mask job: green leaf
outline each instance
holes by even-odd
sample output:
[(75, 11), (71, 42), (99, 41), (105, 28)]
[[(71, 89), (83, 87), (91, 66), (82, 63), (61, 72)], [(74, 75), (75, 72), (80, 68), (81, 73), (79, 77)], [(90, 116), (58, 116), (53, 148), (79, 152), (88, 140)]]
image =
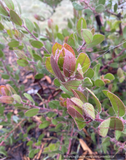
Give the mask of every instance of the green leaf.
[(4, 0), (4, 2), (7, 6), (8, 8), (14, 10), (14, 4), (12, 0)]
[(34, 103), (35, 103), (32, 97), (30, 97), (32, 96), (26, 93), (24, 93), (24, 96), (29, 100)]
[(54, 81), (54, 85), (58, 87), (60, 87), (60, 83), (58, 79), (55, 79)]
[(42, 42), (35, 40), (33, 40), (30, 42), (32, 46), (39, 49), (43, 47), (43, 46)]
[(101, 43), (104, 39), (105, 38), (104, 35), (100, 34), (96, 34), (93, 36), (93, 40), (90, 44), (89, 43), (87, 47), (90, 48), (91, 48)]
[(82, 36), (87, 44), (91, 43), (93, 39), (93, 37), (92, 32), (88, 29), (82, 29)]
[(83, 122), (85, 121), (78, 118), (74, 118), (74, 120), (79, 130), (83, 129), (86, 125), (86, 122)]
[(80, 62), (80, 64), (82, 68), (83, 73), (87, 71), (87, 70), (90, 66), (90, 60), (87, 54), (83, 53), (80, 53), (77, 59), (76, 64), (76, 68), (75, 68), (76, 70), (78, 65)]
[(118, 79), (119, 77), (119, 82), (121, 83), (125, 80), (125, 76), (122, 69), (120, 68), (118, 68), (117, 73)]
[(107, 119), (102, 122), (101, 123), (98, 128), (99, 132), (99, 133), (102, 137), (106, 137), (106, 135), (107, 135), (110, 124), (110, 118)]
[(55, 43), (52, 48), (52, 52), (55, 57), (56, 50), (61, 50), (63, 46), (61, 44), (57, 43)]
[(2, 58), (4, 54), (2, 50), (0, 48), (0, 58)]
[(10, 15), (11, 21), (20, 26), (22, 26), (22, 19), (18, 16), (16, 12), (12, 10), (10, 10)]
[(73, 7), (77, 10), (83, 10), (85, 8), (83, 6), (75, 2), (73, 2)]
[(68, 91), (71, 91), (71, 89), (77, 89), (81, 83), (81, 81), (77, 80), (69, 80), (71, 81), (63, 82), (62, 83)]
[(32, 32), (34, 30), (34, 26), (32, 22), (27, 18), (25, 18), (25, 21), (26, 25), (30, 32)]
[(93, 86), (93, 84), (90, 78), (86, 77), (86, 79), (85, 77), (82, 83), (82, 87), (89, 87)]
[(44, 74), (38, 73), (40, 74), (36, 74), (35, 77), (35, 79), (40, 79), (44, 77)]
[(19, 41), (13, 40), (7, 44), (9, 45), (7, 46), (12, 47), (18, 47), (19, 45)]
[(123, 38), (126, 39), (126, 25), (123, 30)]
[(99, 0), (99, 4), (101, 4), (105, 5), (105, 1), (107, 0)]
[(98, 87), (104, 86), (106, 84), (100, 79), (98, 79), (94, 81), (95, 86)]
[(114, 12), (116, 12), (118, 7), (117, 2), (114, 6)]
[(86, 20), (85, 19), (81, 17), (78, 21), (77, 24), (77, 28), (76, 26), (77, 30), (78, 33), (80, 37), (81, 35), (81, 33), (82, 29), (86, 29), (87, 27)]
[(79, 98), (83, 103), (87, 102), (87, 99), (83, 93), (77, 90), (72, 90), (73, 93), (75, 97)]
[(3, 30), (4, 28), (3, 24), (0, 22), (0, 30)]
[(105, 6), (101, 4), (97, 5), (99, 6), (96, 6), (95, 10), (97, 13), (101, 13), (104, 12), (105, 8)]
[(85, 113), (87, 117), (90, 117), (91, 119), (95, 119), (95, 111), (93, 105), (89, 103), (84, 103), (83, 106), (82, 106)]
[(64, 36), (60, 33), (57, 33), (58, 40), (59, 38), (62, 42), (64, 40)]
[(116, 130), (123, 131), (124, 127), (124, 124), (123, 123), (119, 118), (115, 117), (111, 117), (110, 125), (110, 129), (112, 129)]
[(109, 99), (115, 112), (117, 116), (121, 117), (125, 115), (125, 105), (124, 104), (119, 97), (118, 97), (114, 94), (109, 91), (104, 90), (103, 92)]
[(95, 95), (90, 89), (86, 88), (87, 91), (90, 92), (93, 97), (96, 104), (97, 109), (98, 107), (98, 112), (101, 112), (101, 104), (99, 100)]
[(5, 79), (9, 79), (11, 77), (7, 74), (2, 74), (2, 78)]
[(16, 94), (12, 95), (12, 96), (14, 99), (15, 100), (19, 103), (21, 103), (22, 100), (20, 96)]
[(24, 59), (18, 59), (17, 62), (18, 65), (24, 67), (28, 65), (28, 61)]
[(50, 122), (48, 121), (44, 121), (43, 123), (39, 125), (39, 129), (43, 129), (49, 126), (50, 124)]
[(116, 130), (115, 133), (115, 137), (117, 141), (120, 137), (122, 133), (122, 131)]
[(109, 79), (111, 81), (115, 79), (114, 75), (110, 73), (107, 73), (104, 77), (104, 79)]
[(38, 114), (39, 110), (40, 109), (34, 108), (32, 109), (31, 109), (25, 112), (25, 116), (30, 117), (32, 117)]
[(123, 48), (126, 48), (126, 42), (124, 43), (123, 44)]
[(42, 63), (42, 59), (41, 56), (37, 55), (39, 54), (34, 53), (32, 54), (35, 61), (36, 61), (40, 60)]
[(0, 2), (0, 14), (1, 14), (8, 17), (9, 15), (6, 9), (1, 1)]
[(92, 68), (89, 68), (85, 74), (84, 73), (84, 77), (87, 77), (91, 79), (92, 77), (93, 79), (94, 73), (94, 72)]
[(82, 109), (83, 102), (79, 99), (75, 97), (74, 97), (70, 99), (75, 105)]
[(51, 74), (55, 75), (55, 74), (52, 68), (50, 59), (52, 58), (48, 57), (47, 56), (45, 64), (47, 69)]

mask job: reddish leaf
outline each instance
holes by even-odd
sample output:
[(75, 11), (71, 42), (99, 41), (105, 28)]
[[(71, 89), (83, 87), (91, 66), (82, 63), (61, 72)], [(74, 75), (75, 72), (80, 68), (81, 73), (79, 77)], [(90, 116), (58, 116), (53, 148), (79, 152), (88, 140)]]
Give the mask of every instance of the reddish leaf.
[(63, 82), (65, 82), (65, 80), (58, 66), (58, 65), (52, 55), (51, 57), (51, 65), (54, 72), (57, 77), (58, 78)]
[(75, 71), (75, 67), (76, 61), (75, 63), (75, 58), (72, 53), (67, 50), (65, 50), (65, 56), (63, 66), (63, 70), (64, 74), (66, 77), (70, 77), (73, 73)]
[(77, 90), (75, 90), (71, 89), (75, 97), (79, 98), (83, 103), (87, 102), (87, 99), (84, 94)]
[(74, 49), (73, 51), (72, 47), (65, 43), (63, 46), (64, 46), (64, 48), (71, 52), (75, 57)]
[(3, 96), (9, 96), (10, 94), (10, 93), (7, 87), (3, 85), (1, 85), (0, 88), (0, 94)]
[(1, 103), (12, 104), (14, 100), (11, 96), (2, 96), (1, 98), (0, 96), (0, 101)]

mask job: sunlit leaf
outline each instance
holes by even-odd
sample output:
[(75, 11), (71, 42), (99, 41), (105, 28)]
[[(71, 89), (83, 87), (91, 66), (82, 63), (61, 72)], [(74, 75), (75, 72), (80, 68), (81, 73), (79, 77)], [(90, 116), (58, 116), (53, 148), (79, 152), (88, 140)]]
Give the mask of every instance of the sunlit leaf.
[(22, 26), (22, 20), (15, 11), (11, 10), (10, 9), (10, 13), (11, 21), (20, 26)]
[(101, 123), (98, 128), (99, 132), (99, 133), (102, 137), (106, 137), (107, 134), (109, 129), (110, 123), (110, 118), (107, 119), (102, 122)]

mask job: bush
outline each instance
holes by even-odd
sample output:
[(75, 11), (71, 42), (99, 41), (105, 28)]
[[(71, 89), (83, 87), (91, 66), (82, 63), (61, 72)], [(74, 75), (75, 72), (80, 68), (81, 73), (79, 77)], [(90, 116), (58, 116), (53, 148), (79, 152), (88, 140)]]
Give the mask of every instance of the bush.
[[(126, 120), (125, 79), (126, 41), (126, 31), (125, 22), (126, 14), (122, 14), (124, 2), (120, 1), (117, 4), (111, 1), (108, 2), (104, 0), (86, 1), (81, 0), (73, 1), (74, 13), (74, 17), (68, 20), (68, 27), (60, 32), (57, 24), (56, 26), (50, 18), (48, 21), (48, 27), (42, 37), (41, 30), (36, 22), (32, 22), (28, 19), (23, 20), (21, 16), (16, 9), (12, 0), (5, 0), (0, 2), (0, 10), (1, 18), (0, 27), (2, 38), (2, 42), (0, 45), (0, 56), (1, 78), (5, 80), (6, 84), (0, 86), (0, 100), (1, 104), (0, 109), (0, 137), (0, 157), (7, 157), (7, 146), (13, 145), (20, 140), (25, 141), (28, 149), (28, 157), (32, 158), (43, 150), (42, 157), (46, 158), (51, 157), (59, 159), (63, 159), (65, 154), (66, 156), (77, 154), (71, 151), (72, 138), (78, 138), (77, 135), (81, 135), (82, 139), (86, 136), (82, 133), (86, 129), (96, 147), (94, 150), (101, 154), (106, 154), (110, 155), (110, 146), (115, 154), (121, 151), (126, 151), (125, 143), (126, 127), (125, 129)], [(24, 86), (19, 84), (21, 68), (34, 73), (34, 78), (37, 83), (46, 75), (51, 76), (54, 81), (55, 89), (60, 95), (54, 99), (44, 101), (40, 93), (36, 93), (42, 103), (41, 107), (32, 96), (24, 91)], [(58, 136), (51, 139), (56, 139), (55, 143), (51, 143), (43, 142), (44, 134), (40, 134), (36, 139), (34, 136), (29, 135), (29, 131), (36, 128), (38, 132), (48, 129), (51, 132), (55, 132)], [(15, 53), (17, 58), (16, 71), (12, 66), (4, 64), (8, 58), (4, 52), (5, 48), (9, 48), (9, 52)], [(53, 13), (60, 2), (56, 0), (53, 6)], [(7, 112), (6, 109), (9, 105), (14, 111)], [(101, 142), (97, 146), (96, 134)], [(6, 24), (12, 24), (7, 30)], [(15, 116), (14, 109), (18, 109)], [(35, 16), (36, 19), (41, 20), (42, 19)], [(28, 124), (28, 128), (24, 129)], [(81, 145), (81, 138), (79, 140)], [(93, 155), (96, 156), (95, 151)]]

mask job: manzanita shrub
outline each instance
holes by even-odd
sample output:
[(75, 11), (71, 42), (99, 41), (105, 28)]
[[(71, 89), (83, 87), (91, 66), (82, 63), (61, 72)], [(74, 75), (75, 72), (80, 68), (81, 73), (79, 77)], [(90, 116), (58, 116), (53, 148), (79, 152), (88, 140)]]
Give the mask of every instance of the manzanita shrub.
[[(83, 1), (73, 2), (74, 12), (74, 18), (68, 20), (68, 28), (60, 31), (57, 25), (54, 25), (53, 20), (49, 19), (48, 22), (48, 29), (46, 29), (46, 35), (42, 34), (37, 22), (32, 22), (27, 18), (23, 19), (20, 12), (21, 8), (16, 9), (12, 0), (5, 0), (0, 2), (0, 13), (1, 17), (0, 28), (1, 34), (4, 38), (0, 46), (0, 56), (1, 60), (0, 65), (1, 71), (1, 77), (7, 81), (5, 85), (0, 85), (0, 126), (2, 126), (0, 130), (0, 156), (7, 156), (6, 145), (12, 144), (20, 139), (26, 141), (29, 149), (29, 158), (33, 158), (40, 150), (40, 147), (44, 136), (42, 133), (37, 139), (28, 137), (28, 133), (31, 128), (45, 129), (47, 127), (54, 126), (49, 130), (56, 132), (62, 138), (54, 143), (46, 144), (43, 150), (43, 154), (45, 154), (45, 158), (51, 157), (59, 159), (62, 159), (64, 154), (70, 155), (71, 137), (75, 136), (74, 132), (79, 133), (84, 136), (81, 131), (84, 127), (86, 127), (94, 143), (97, 144), (95, 134), (100, 135), (102, 140), (101, 147), (97, 146), (96, 150), (102, 153), (109, 153), (108, 148), (111, 142), (114, 147), (115, 153), (121, 150), (126, 151), (125, 139), (126, 137), (126, 112), (125, 99), (123, 100), (125, 91), (122, 93), (121, 98), (114, 93), (115, 92), (119, 95), (119, 88), (125, 81), (125, 73), (122, 69), (126, 55), (125, 49), (126, 47), (126, 43), (122, 43), (126, 38), (126, 26), (122, 30), (123, 18), (126, 17), (117, 13), (118, 11), (119, 2), (114, 4), (114, 11), (109, 11), (112, 7), (112, 1), (110, 0), (108, 3), (103, 0), (96, 1), (93, 3), (87, 0)], [(53, 74), (54, 79), (54, 83), (56, 87), (62, 91), (61, 95), (56, 99), (46, 103), (44, 107), (40, 107), (28, 93), (24, 93), (24, 86), (19, 86), (20, 72), (18, 68), (15, 72), (9, 64), (4, 64), (7, 58), (4, 53), (4, 47), (8, 47), (10, 51), (17, 55), (17, 65), (24, 67), (29, 71), (34, 72), (35, 79), (40, 79), (47, 75)], [(4, 113), (5, 108), (8, 104), (19, 110), (18, 116), (13, 114), (13, 112), (8, 113)], [(32, 123), (24, 134), (22, 130), (24, 123), (28, 121)], [(14, 133), (17, 128), (20, 128), (22, 132), (20, 132), (17, 140), (15, 140)], [(105, 15), (106, 24), (102, 24), (100, 15), (103, 11)], [(39, 124), (35, 124), (33, 117), (37, 115), (37, 116), (41, 117)], [(109, 19), (110, 15), (115, 16), (114, 23)], [(93, 24), (96, 19), (98, 30), (94, 24)], [(116, 68), (116, 73), (108, 73), (114, 70), (114, 72)], [(55, 6), (60, 2), (61, 1), (56, 1)], [(37, 93), (37, 94), (42, 101), (42, 97)], [(10, 27), (6, 27), (9, 23)], [(114, 34), (118, 31), (119, 28), (118, 34)], [(109, 47), (113, 44), (112, 48)]]

